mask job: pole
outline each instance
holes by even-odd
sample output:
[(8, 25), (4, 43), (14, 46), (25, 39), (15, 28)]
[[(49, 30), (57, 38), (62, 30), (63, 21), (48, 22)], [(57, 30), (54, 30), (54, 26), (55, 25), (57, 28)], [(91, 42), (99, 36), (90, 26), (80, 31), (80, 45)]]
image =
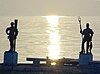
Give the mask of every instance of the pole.
[[(79, 15), (78, 19), (80, 26), (80, 32), (82, 32), (81, 20), (81, 17)], [(82, 34), (82, 38), (83, 40), (83, 36)]]
[(81, 21), (81, 17), (79, 15), (78, 19), (80, 26), (80, 31), (82, 31)]
[[(81, 17), (79, 15), (78, 19), (80, 26), (80, 30), (82, 41), (83, 39), (82, 30), (81, 21)], [(81, 47), (81, 51), (82, 53), (82, 49)], [(84, 52), (84, 51), (83, 50), (83, 52)]]
[[(17, 29), (18, 20), (16, 19), (14, 20), (15, 24), (15, 28)], [(14, 52), (16, 48), (16, 38), (14, 41)]]

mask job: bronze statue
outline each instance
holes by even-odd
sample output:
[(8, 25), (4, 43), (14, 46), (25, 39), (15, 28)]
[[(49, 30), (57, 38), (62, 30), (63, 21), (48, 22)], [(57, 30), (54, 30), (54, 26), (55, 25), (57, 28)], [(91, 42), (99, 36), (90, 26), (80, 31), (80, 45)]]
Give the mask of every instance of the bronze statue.
[(84, 50), (84, 46), (85, 42), (87, 42), (86, 45), (86, 52), (88, 55), (89, 51), (88, 52), (90, 46), (90, 54), (91, 52), (92, 47), (91, 49), (92, 45), (92, 39), (94, 32), (92, 31), (93, 30), (89, 28), (89, 23), (86, 24), (86, 30), (85, 28), (82, 32), (82, 30), (79, 32), (83, 35), (82, 44), (82, 51), (80, 52), (85, 53)]
[(8, 36), (8, 38), (10, 42), (10, 50), (8, 51), (12, 51), (10, 52), (15, 51), (16, 40), (18, 33), (17, 25), (17, 21), (16, 19), (14, 24), (14, 22), (11, 22), (11, 27), (9, 27), (6, 29), (6, 33)]
[[(86, 30), (85, 28), (82, 32), (81, 23), (81, 19), (79, 19), (80, 27), (80, 32), (82, 35), (82, 42), (81, 53), (84, 54), (82, 53), (86, 54), (84, 53), (88, 54), (90, 50), (90, 53), (92, 53), (91, 51), (92, 49), (92, 45), (93, 47), (92, 42), (92, 38), (94, 33), (92, 29), (89, 28), (89, 23), (86, 23)], [(85, 53), (84, 45), (86, 42), (86, 51)]]

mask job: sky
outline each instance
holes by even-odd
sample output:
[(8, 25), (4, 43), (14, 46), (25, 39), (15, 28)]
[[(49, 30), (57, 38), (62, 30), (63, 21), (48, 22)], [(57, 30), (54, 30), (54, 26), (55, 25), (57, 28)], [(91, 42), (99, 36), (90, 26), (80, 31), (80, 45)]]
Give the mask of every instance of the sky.
[(40, 16), (53, 15), (66, 16), (70, 16), (68, 15), (73, 16), (83, 15), (90, 16), (99, 16), (100, 14), (100, 0), (0, 0), (0, 16)]

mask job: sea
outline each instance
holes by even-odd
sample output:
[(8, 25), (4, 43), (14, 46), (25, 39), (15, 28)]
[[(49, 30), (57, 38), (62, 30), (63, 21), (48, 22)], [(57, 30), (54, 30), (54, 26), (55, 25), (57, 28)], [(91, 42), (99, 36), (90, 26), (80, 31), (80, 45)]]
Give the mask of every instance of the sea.
[[(0, 63), (3, 63), (4, 56), (4, 52), (7, 51), (9, 51), (10, 47), (9, 44), (9, 40), (7, 39), (7, 35), (5, 31), (7, 27), (10, 27), (10, 23), (13, 22), (14, 22), (15, 19), (18, 19), (18, 35), (16, 41), (16, 50), (14, 51), (18, 52), (18, 62), (21, 63), (29, 63), (26, 60), (27, 57), (38, 58), (46, 58), (47, 56), (51, 59), (67, 58), (78, 59), (79, 57), (79, 53), (81, 50), (82, 35), (80, 33), (80, 25), (78, 21), (78, 16), (0, 16)], [(92, 40), (93, 44), (92, 52), (93, 56), (93, 60), (99, 60), (100, 62), (100, 16), (79, 16), (81, 17), (82, 29), (85, 29), (86, 27), (86, 23), (88, 23), (90, 24), (90, 28), (94, 31), (94, 35)]]

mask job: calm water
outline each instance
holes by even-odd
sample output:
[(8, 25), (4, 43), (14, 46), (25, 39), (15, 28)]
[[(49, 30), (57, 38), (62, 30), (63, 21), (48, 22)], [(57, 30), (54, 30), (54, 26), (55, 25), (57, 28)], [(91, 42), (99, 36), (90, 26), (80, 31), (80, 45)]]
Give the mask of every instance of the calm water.
[[(5, 16), (1, 16), (0, 19), (0, 62), (3, 62), (3, 55), (5, 50), (6, 52), (9, 48), (9, 42), (7, 38), (7, 36), (5, 32), (6, 27), (10, 26), (10, 22), (17, 18), (19, 19), (18, 30), (19, 28), (19, 33), (17, 41), (17, 45), (16, 50), (19, 54), (19, 62), (27, 62), (26, 59), (26, 57), (41, 57), (46, 58), (44, 57), (49, 56), (51, 58), (60, 58), (64, 57), (69, 58), (78, 58), (79, 53), (80, 49), (81, 41), (81, 36), (79, 32), (79, 25), (78, 21), (77, 16), (69, 16), (57, 17), (50, 18), (52, 17), (34, 16), (36, 17), (24, 16)], [(85, 28), (85, 23), (89, 22), (90, 23), (90, 27), (94, 30), (95, 33), (93, 39), (93, 51), (92, 49), (94, 56), (94, 60), (100, 60), (100, 26), (100, 17), (94, 16), (82, 16), (82, 27)]]

